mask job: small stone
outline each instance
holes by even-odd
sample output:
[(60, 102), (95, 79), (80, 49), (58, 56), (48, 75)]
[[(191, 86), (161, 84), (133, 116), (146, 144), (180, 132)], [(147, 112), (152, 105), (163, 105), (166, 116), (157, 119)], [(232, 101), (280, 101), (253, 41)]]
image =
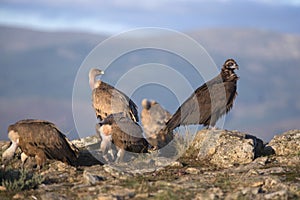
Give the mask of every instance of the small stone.
[(112, 194), (112, 196), (117, 198), (118, 199), (129, 199), (135, 197), (135, 194), (134, 190), (129, 190), (131, 189), (122, 188), (124, 189), (121, 189)]
[(18, 193), (16, 194), (11, 198), (14, 199), (24, 199), (25, 198), (23, 194)]
[(107, 179), (104, 178), (106, 177), (97, 176), (99, 175), (92, 174), (89, 172), (85, 170), (83, 173), (83, 177), (86, 183), (90, 183), (88, 184), (94, 185)]
[(258, 157), (260, 158), (256, 158), (253, 162), (259, 164), (263, 166), (265, 166), (268, 161), (268, 157)]
[(171, 163), (170, 166), (173, 167), (183, 167), (183, 164), (182, 163), (178, 161), (175, 161)]
[(109, 196), (99, 196), (98, 195), (97, 200), (115, 200), (118, 199), (110, 196)]
[(6, 191), (6, 187), (2, 186), (0, 186), (0, 191)]
[(64, 196), (64, 195), (56, 193), (57, 192), (47, 192), (43, 194), (42, 193), (41, 198), (42, 200), (55, 199), (61, 199), (59, 200), (69, 199)]
[(284, 173), (286, 172), (284, 168), (280, 167), (270, 167), (272, 168), (257, 170), (262, 174), (272, 174), (277, 173), (275, 174)]
[(250, 186), (255, 187), (259, 187), (263, 185), (264, 185), (264, 181), (259, 181), (255, 182)]
[(186, 169), (185, 172), (189, 174), (194, 174), (195, 175), (200, 173), (200, 170), (196, 168), (190, 167)]
[(140, 194), (136, 194), (135, 197), (137, 199), (144, 199), (149, 198), (149, 193), (138, 193)]
[(104, 166), (103, 164), (103, 167), (104, 171), (108, 173), (112, 176), (117, 178), (125, 180), (129, 177), (132, 177), (133, 175), (131, 173), (123, 171), (121, 171), (121, 168), (116, 167), (112, 165), (105, 164)]
[(264, 195), (265, 199), (278, 199), (280, 196), (280, 199), (287, 199), (288, 195), (288, 194), (287, 190), (281, 190), (276, 192), (275, 192)]
[(249, 194), (256, 195), (260, 192), (260, 188), (258, 187), (254, 188), (248, 187), (244, 188), (241, 190), (241, 192), (244, 196), (245, 195)]

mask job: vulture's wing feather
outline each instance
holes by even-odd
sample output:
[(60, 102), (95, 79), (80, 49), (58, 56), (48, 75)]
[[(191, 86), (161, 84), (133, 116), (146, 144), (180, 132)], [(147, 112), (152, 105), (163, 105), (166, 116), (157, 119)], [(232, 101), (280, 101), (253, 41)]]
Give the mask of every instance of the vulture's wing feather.
[(138, 116), (138, 112), (136, 104), (127, 96), (122, 92), (118, 90), (110, 85), (102, 81), (98, 88), (93, 89), (92, 96), (93, 106), (96, 112), (97, 117), (100, 117), (100, 119), (104, 119), (105, 118), (109, 115), (115, 113), (123, 112), (125, 113), (135, 121), (139, 120)]

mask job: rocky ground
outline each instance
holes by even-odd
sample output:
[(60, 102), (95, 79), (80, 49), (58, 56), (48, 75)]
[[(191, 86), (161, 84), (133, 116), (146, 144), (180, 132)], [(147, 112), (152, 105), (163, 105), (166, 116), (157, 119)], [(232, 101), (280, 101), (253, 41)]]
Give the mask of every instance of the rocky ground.
[[(292, 130), (276, 136), (267, 144), (255, 137), (241, 132), (220, 130), (216, 131), (208, 130), (202, 130), (197, 133), (190, 145), (180, 137), (163, 152), (153, 152), (147, 155), (138, 155), (136, 159), (126, 163), (105, 163), (105, 160), (98, 151), (99, 143), (97, 137), (91, 137), (80, 140), (73, 141), (81, 150), (78, 167), (68, 166), (61, 162), (49, 160), (47, 164), (40, 171), (34, 170), (34, 158), (27, 163), (24, 172), (20, 170), (19, 153), (7, 169), (1, 169), (0, 179), (1, 183), (0, 190), (0, 199), (108, 199), (273, 199), (300, 199), (300, 130)], [(1, 154), (8, 146), (10, 142), (1, 142)], [(172, 154), (176, 150), (176, 155)]]

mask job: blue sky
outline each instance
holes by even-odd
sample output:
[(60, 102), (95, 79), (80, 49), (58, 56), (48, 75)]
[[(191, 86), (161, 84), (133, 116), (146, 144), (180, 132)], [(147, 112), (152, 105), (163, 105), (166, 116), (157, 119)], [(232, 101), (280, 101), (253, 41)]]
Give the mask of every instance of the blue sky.
[(20, 26), (51, 31), (60, 30), (76, 30), (88, 32), (106, 33), (113, 34), (130, 29), (140, 27), (158, 27), (169, 28), (181, 31), (186, 31), (204, 28), (237, 27), (255, 28), (294, 33), (300, 33), (300, 0), (194, 0), (109, 0), (111, 1), (98, 0), (0, 0), (0, 24), (5, 25)]

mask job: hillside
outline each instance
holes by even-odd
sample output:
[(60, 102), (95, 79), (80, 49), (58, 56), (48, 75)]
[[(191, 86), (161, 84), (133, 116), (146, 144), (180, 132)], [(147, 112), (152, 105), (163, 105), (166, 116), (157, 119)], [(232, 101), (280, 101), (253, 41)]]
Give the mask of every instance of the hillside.
[[(293, 128), (299, 128), (300, 114), (299, 94), (300, 81), (298, 77), (300, 73), (300, 35), (294, 35), (257, 30), (229, 29), (194, 30), (186, 33), (203, 45), (217, 65), (221, 65), (227, 57), (234, 57), (240, 66), (238, 73), (240, 80), (238, 84), (238, 97), (233, 109), (226, 119), (224, 129), (236, 129), (252, 133), (268, 141), (277, 133)], [(94, 35), (85, 33), (55, 32), (50, 33), (10, 27), (0, 27), (0, 64), (2, 71), (0, 75), (0, 125), (1, 139), (6, 139), (6, 126), (24, 118), (40, 118), (52, 121), (73, 139), (78, 137), (72, 114), (72, 95), (73, 85), (77, 71), (84, 59), (93, 48), (107, 37), (103, 35)], [(120, 59), (114, 64), (123, 67), (109, 72), (106, 81), (114, 83), (114, 75), (137, 65), (153, 61), (171, 66), (184, 68), (186, 63), (175, 60), (169, 55), (144, 51), (139, 54), (128, 55), (128, 59)], [(149, 88), (145, 87), (152, 98), (157, 100), (172, 113), (179, 106), (177, 101), (167, 99), (163, 96), (158, 95), (158, 88)], [(132, 97), (139, 106), (140, 101), (145, 93), (141, 92)], [(196, 86), (202, 84), (204, 80), (197, 80), (191, 76), (192, 81)], [(94, 132), (94, 126), (83, 133), (89, 135)], [(163, 42), (173, 42), (172, 38), (162, 37)], [(90, 97), (86, 97), (86, 104), (90, 105)], [(117, 49), (119, 44), (114, 45), (111, 50)]]
[[(16, 158), (4, 169), (0, 168), (0, 199), (107, 199), (111, 200), (122, 199), (255, 199), (300, 199), (300, 170), (299, 166), (300, 140), (300, 130), (291, 130), (274, 137), (268, 145), (263, 145), (263, 141), (256, 137), (237, 131), (219, 131), (203, 130), (198, 132), (195, 138), (188, 148), (184, 147), (185, 142), (175, 140), (176, 151), (181, 154), (180, 158), (169, 156), (163, 156), (156, 152), (152, 152), (146, 155), (139, 155), (129, 162), (125, 163), (100, 163), (102, 154), (99, 150), (99, 141), (95, 136), (72, 141), (81, 149), (77, 167), (73, 167), (58, 161), (48, 160), (46, 165), (37, 173), (34, 159), (29, 159), (25, 165), (25, 169), (23, 173), (19, 170), (21, 163), (18, 152)], [(8, 142), (0, 142), (0, 156), (8, 146)], [(99, 159), (97, 163), (91, 154)]]

